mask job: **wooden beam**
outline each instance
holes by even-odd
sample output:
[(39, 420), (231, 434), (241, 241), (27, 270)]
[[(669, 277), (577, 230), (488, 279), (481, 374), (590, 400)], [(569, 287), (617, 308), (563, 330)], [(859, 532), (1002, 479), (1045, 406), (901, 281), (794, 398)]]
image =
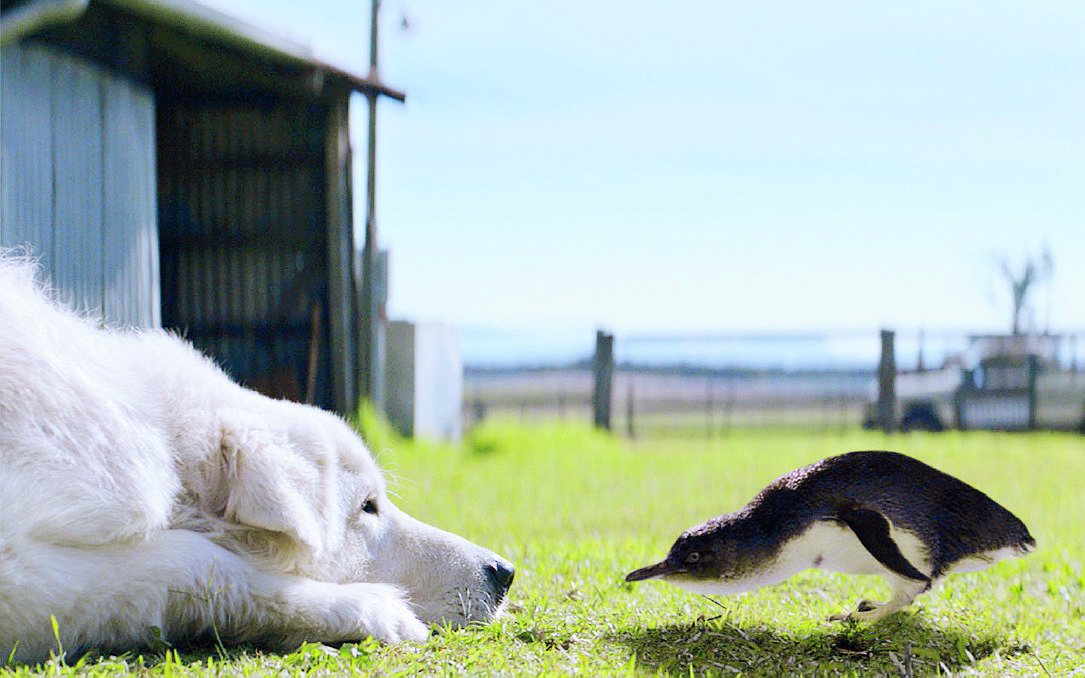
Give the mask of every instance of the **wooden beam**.
[(330, 100), (326, 120), (325, 138), (326, 170), (326, 214), (328, 258), (328, 316), (330, 335), (328, 350), (330, 354), (333, 406), (336, 411), (346, 416), (356, 406), (357, 390), (355, 363), (356, 307), (353, 283), (354, 255), (353, 229), (350, 214), (349, 169), (348, 91), (341, 95)]

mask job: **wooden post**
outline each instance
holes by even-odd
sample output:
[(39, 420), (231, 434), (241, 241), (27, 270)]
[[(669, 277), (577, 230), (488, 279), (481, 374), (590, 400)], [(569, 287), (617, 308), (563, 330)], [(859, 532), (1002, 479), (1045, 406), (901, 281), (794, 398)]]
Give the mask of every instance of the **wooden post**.
[(884, 432), (889, 433), (895, 429), (895, 413), (896, 407), (895, 384), (896, 368), (894, 352), (894, 332), (890, 330), (881, 330), (881, 358), (878, 371), (878, 377), (879, 391), (877, 405), (877, 411), (878, 419)]
[[(380, 406), (383, 371), (381, 367), (384, 357), (381, 353), (379, 315), (377, 292), (378, 241), (376, 218), (376, 184), (377, 102), (379, 93), (374, 90), (366, 93), (368, 108), (368, 119), (365, 235), (362, 252), (362, 268), (363, 276), (359, 302), (359, 343), (360, 363), (358, 391), (375, 406)], [(373, 0), (371, 4), (371, 18), (369, 51), (370, 79), (379, 83), (378, 64), (378, 18), (379, 0)]]
[(969, 396), (969, 392), (974, 388), (974, 375), (971, 369), (964, 372), (964, 382), (955, 389), (953, 401), (955, 420), (955, 427), (961, 431), (967, 430), (967, 423), (965, 415), (965, 411), (966, 401)]
[(320, 340), (322, 332), (322, 305), (318, 300), (312, 304), (308, 359), (307, 364), (305, 399), (305, 404), (313, 404), (316, 393), (320, 351)]
[(706, 425), (706, 436), (710, 439), (713, 435), (713, 411), (714, 407), (713, 398), (713, 391), (711, 377), (706, 377), (706, 399), (705, 403)]
[(328, 350), (331, 358), (332, 390), (332, 404), (335, 411), (342, 415), (353, 413), (357, 391), (354, 342), (355, 306), (353, 279), (354, 239), (350, 214), (350, 155), (348, 124), (348, 92), (341, 92), (330, 102), (327, 114), (324, 144), (326, 181), (325, 186), (328, 276), (327, 280), (329, 335)]
[(635, 437), (635, 402), (634, 385), (631, 377), (629, 381), (627, 401), (627, 429), (628, 437), (632, 439)]
[(849, 418), (848, 415), (848, 402), (846, 393), (842, 391), (839, 396), (840, 414), (840, 429), (842, 433), (847, 431)]
[(594, 385), (593, 394), (594, 425), (598, 428), (611, 430), (611, 417), (612, 383), (614, 367), (613, 350), (613, 335), (600, 330), (597, 334), (597, 340), (593, 366)]
[(722, 426), (721, 427), (723, 431), (729, 431), (732, 427), (732, 416), (734, 405), (735, 396), (734, 381), (734, 377), (729, 377), (727, 383), (727, 387), (725, 397)]
[(1037, 380), (1040, 364), (1039, 357), (1035, 355), (1029, 355), (1027, 359), (1028, 379), (1028, 430), (1033, 431), (1037, 430)]
[(361, 326), (360, 339), (362, 367), (360, 381), (360, 389), (363, 396), (372, 400), (377, 390), (377, 375), (376, 364), (380, 357), (377, 353), (378, 345), (378, 321), (376, 303), (377, 243), (375, 212), (375, 110), (377, 94), (369, 94), (370, 104), (370, 136), (367, 172), (367, 199), (365, 236), (362, 253), (362, 287), (360, 297), (360, 322)]
[(925, 371), (924, 352), (924, 333), (921, 329), (918, 334), (918, 348), (917, 371), (921, 372)]

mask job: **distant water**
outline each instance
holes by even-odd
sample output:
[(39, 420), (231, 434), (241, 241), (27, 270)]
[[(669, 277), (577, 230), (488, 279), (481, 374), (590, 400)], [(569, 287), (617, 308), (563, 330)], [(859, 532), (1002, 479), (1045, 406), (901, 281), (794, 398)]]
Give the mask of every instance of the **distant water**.
[[(616, 362), (647, 366), (685, 366), (707, 368), (734, 368), (797, 370), (870, 370), (876, 368), (880, 355), (880, 340), (878, 331), (778, 334), (740, 334), (692, 336), (658, 335), (616, 336), (614, 349)], [(563, 366), (591, 360), (595, 347), (595, 332), (555, 331), (507, 331), (478, 328), (462, 328), (461, 333), (461, 351), (467, 367), (492, 368)], [(947, 356), (964, 348), (966, 341), (964, 335), (924, 340), (923, 347), (925, 364), (929, 367), (940, 365)], [(895, 351), (898, 367), (913, 368), (918, 362), (919, 346), (917, 334), (897, 336)]]
[(461, 352), (465, 366), (495, 368), (553, 366), (564, 366), (591, 359), (595, 345), (595, 336), (592, 332), (556, 331), (518, 331), (465, 327), (460, 330)]

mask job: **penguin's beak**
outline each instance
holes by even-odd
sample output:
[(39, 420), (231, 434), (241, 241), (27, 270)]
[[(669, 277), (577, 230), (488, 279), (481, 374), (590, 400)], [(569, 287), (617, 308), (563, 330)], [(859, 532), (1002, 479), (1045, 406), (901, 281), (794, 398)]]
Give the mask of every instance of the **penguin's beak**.
[(668, 560), (664, 561), (642, 568), (636, 570), (626, 575), (625, 582), (633, 582), (654, 579), (664, 578), (684, 572), (684, 570)]

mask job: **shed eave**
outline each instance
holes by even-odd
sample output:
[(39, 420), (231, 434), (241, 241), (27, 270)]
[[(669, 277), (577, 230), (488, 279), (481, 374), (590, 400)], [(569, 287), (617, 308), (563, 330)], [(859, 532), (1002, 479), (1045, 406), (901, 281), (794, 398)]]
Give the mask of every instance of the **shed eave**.
[(317, 58), (308, 47), (191, 0), (97, 0), (128, 12), (142, 15), (155, 22), (174, 27), (195, 36), (232, 46), (240, 50), (274, 60), (284, 61), (317, 69), (346, 85), (349, 89), (367, 94), (373, 93), (391, 98), (401, 102), (405, 100), (405, 93), (387, 86), (370, 76), (365, 76), (325, 62)]
[(171, 28), (198, 39), (227, 46), (266, 60), (316, 70), (325, 76), (325, 80), (368, 95), (386, 96), (401, 102), (405, 100), (405, 93), (382, 84), (373, 74), (363, 75), (318, 59), (308, 47), (191, 0), (32, 0), (2, 12), (3, 43), (20, 40), (50, 26), (77, 21), (92, 1), (147, 19), (153, 23)]
[(79, 17), (85, 10), (89, 0), (33, 0), (24, 4), (15, 6), (0, 13), (0, 45), (15, 43), (22, 38), (55, 24), (70, 22)]

